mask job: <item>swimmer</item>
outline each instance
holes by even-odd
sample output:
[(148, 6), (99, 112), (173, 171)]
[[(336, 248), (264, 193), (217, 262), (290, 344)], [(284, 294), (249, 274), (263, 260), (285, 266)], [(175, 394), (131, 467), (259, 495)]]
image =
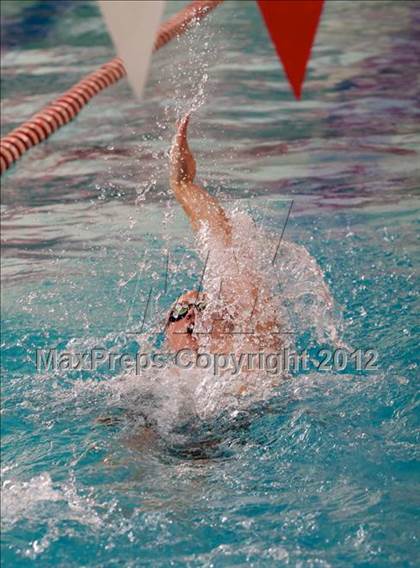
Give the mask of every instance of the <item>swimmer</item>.
[(281, 347), (278, 316), (278, 310), (270, 292), (270, 288), (264, 277), (243, 255), (239, 259), (235, 252), (235, 227), (231, 218), (224, 210), (216, 198), (195, 182), (196, 170), (196, 162), (187, 142), (187, 131), (190, 117), (188, 113), (179, 122), (170, 153), (170, 187), (189, 220), (195, 233), (205, 232), (209, 246), (208, 258), (214, 257), (217, 261), (206, 264), (207, 270), (217, 271), (220, 278), (220, 289), (217, 294), (205, 290), (188, 291), (179, 298), (170, 311), (165, 328), (168, 346), (171, 351), (186, 349), (197, 351), (204, 347), (211, 353), (228, 353), (238, 349), (239, 343), (241, 351), (254, 352), (277, 350)]
[[(264, 381), (257, 381), (248, 360), (250, 354), (258, 355), (263, 352), (276, 353), (282, 348), (278, 305), (272, 295), (269, 284), (269, 268), (258, 269), (254, 258), (247, 251), (254, 236), (249, 231), (243, 239), (233, 215), (229, 215), (217, 200), (195, 181), (196, 163), (188, 144), (187, 131), (190, 117), (188, 113), (179, 123), (170, 152), (170, 187), (189, 220), (199, 242), (204, 233), (208, 251), (205, 267), (211, 278), (203, 278), (204, 289), (190, 290), (181, 295), (172, 307), (166, 318), (165, 331), (167, 347), (172, 354), (188, 350), (193, 354), (220, 354), (220, 362), (226, 354), (235, 355), (237, 363), (245, 355), (234, 376), (222, 363), (219, 367), (220, 375), (227, 379), (209, 397), (209, 386), (214, 368), (208, 373), (200, 372), (200, 380), (187, 381), (186, 367), (172, 367), (161, 375), (153, 373), (142, 373), (141, 391), (147, 403), (144, 411), (136, 410), (146, 422), (125, 442), (142, 451), (156, 444), (156, 423), (162, 413), (160, 404), (168, 404), (164, 427), (167, 428), (167, 414), (172, 415), (210, 417), (234, 400), (252, 393), (255, 387), (271, 389), (279, 384), (276, 377), (264, 375)], [(201, 457), (220, 442), (218, 438), (203, 441), (186, 450), (190, 456)], [(114, 424), (112, 417), (103, 417), (99, 423)], [(173, 377), (185, 379), (172, 384)], [(213, 286), (215, 280), (220, 282), (220, 286)], [(187, 354), (186, 360), (195, 360)], [(136, 380), (136, 392), (140, 385)]]

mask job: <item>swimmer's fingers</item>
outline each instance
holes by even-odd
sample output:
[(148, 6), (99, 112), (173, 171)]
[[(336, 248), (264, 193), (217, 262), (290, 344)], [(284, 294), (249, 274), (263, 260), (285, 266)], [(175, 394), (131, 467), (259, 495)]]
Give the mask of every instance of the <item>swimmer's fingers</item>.
[(174, 137), (171, 150), (171, 159), (173, 160), (178, 158), (181, 150), (185, 149), (187, 128), (189, 119), (189, 114), (187, 113), (184, 117), (176, 122), (177, 127), (177, 131)]
[(184, 148), (187, 144), (187, 131), (190, 117), (190, 113), (187, 113), (182, 119), (177, 122), (177, 127), (178, 129), (175, 138), (175, 142), (180, 148)]
[(181, 119), (177, 119), (176, 121), (176, 125), (178, 129), (181, 127), (185, 126), (183, 125), (188, 125), (189, 120), (191, 115), (191, 111), (188, 111)]

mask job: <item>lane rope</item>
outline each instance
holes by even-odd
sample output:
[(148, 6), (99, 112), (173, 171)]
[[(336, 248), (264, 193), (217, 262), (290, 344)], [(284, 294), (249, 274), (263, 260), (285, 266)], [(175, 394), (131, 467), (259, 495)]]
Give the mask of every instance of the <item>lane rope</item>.
[[(27, 121), (0, 139), (0, 173), (2, 174), (25, 153), (32, 147), (47, 139), (57, 130), (71, 121), (92, 98), (104, 89), (117, 82), (127, 74), (121, 58), (115, 57), (95, 71), (88, 75), (67, 91), (49, 104)], [(160, 49), (175, 37), (181, 35), (187, 31), (190, 25), (199, 22), (224, 0), (194, 0), (183, 9), (161, 25), (154, 42), (153, 51)]]

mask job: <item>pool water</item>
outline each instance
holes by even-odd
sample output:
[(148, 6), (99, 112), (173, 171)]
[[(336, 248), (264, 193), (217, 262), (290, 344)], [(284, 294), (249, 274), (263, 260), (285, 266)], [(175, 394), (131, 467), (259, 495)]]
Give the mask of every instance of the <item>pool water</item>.
[[(96, 96), (75, 121), (23, 157), (2, 179), (2, 562), (8, 566), (399, 566), (418, 564), (418, 441), (417, 364), (419, 131), (420, 4), (413, 2), (327, 2), (313, 51), (302, 101), (295, 102), (266, 34), (255, 2), (231, 2), (222, 4), (198, 28), (154, 54), (144, 100), (138, 104), (124, 81)], [(245, 209), (268, 234), (280, 235), (293, 199), (279, 264), (290, 279), (283, 292), (296, 347), (312, 352), (341, 344), (378, 353), (376, 369), (300, 370), (270, 393), (236, 409), (221, 407), (193, 418), (181, 385), (168, 382), (150, 397), (137, 377), (124, 379), (118, 369), (37, 371), (35, 361), (37, 348), (83, 352), (95, 347), (136, 354), (139, 342), (157, 349), (163, 339), (158, 323), (179, 293), (199, 282), (202, 266), (189, 226), (168, 190), (168, 152), (177, 116), (194, 106), (190, 142), (196, 153), (200, 179), (227, 207)], [(95, 3), (84, 1), (6, 3), (2, 18), (2, 134), (9, 131), (114, 54)], [(313, 288), (309, 258), (316, 262), (335, 302), (332, 313), (306, 305)], [(310, 256), (286, 257), (294, 245), (304, 246)], [(166, 16), (180, 9), (184, 2), (168, 2)], [(293, 274), (299, 279), (301, 293), (293, 292)], [(339, 340), (321, 331), (336, 328)]]

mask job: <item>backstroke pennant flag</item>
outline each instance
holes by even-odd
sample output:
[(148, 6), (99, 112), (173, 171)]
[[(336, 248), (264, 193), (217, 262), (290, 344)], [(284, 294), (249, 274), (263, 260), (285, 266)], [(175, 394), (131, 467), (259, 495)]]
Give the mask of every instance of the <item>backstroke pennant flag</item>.
[(296, 99), (300, 99), (307, 65), (322, 11), (324, 0), (257, 0), (271, 38), (274, 44), (277, 53), (283, 65), (285, 72), (294, 92)]
[(146, 79), (154, 43), (165, 5), (165, 0), (99, 0), (99, 6), (119, 55), (124, 61), (128, 79), (136, 94), (140, 99)]

